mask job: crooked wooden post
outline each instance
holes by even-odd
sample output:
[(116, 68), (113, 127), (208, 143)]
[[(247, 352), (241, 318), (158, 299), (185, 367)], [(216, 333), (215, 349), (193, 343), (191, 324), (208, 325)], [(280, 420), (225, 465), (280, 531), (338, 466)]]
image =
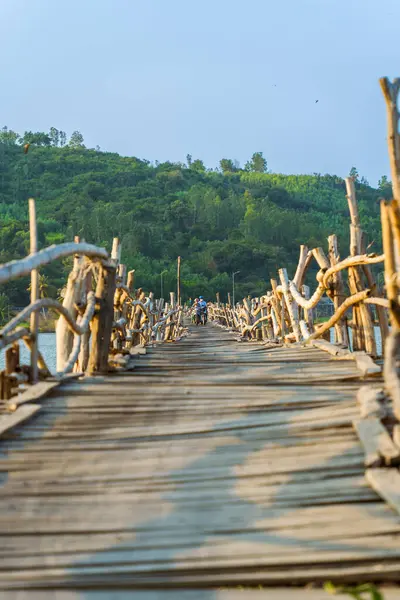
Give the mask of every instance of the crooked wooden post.
[[(271, 285), (273, 298), (271, 299), (271, 303), (274, 310), (276, 321), (278, 328), (281, 332), (282, 338), (284, 335), (284, 322), (282, 319), (281, 300), (278, 293), (277, 288), (278, 287), (277, 280), (272, 277), (270, 281)], [(275, 333), (276, 335), (276, 330)]]
[(302, 337), (300, 328), (299, 324), (299, 320), (298, 307), (291, 294), (289, 288), (289, 282), (287, 270), (283, 268), (279, 270), (279, 274), (281, 282), (284, 297), (287, 309), (289, 314), (290, 320), (295, 337), (297, 341), (301, 341)]
[[(60, 316), (57, 322), (56, 329), (56, 366), (57, 372), (62, 372), (67, 362), (71, 352), (73, 343), (73, 334), (70, 330), (64, 317)], [(72, 271), (69, 274), (62, 305), (66, 308), (75, 320), (77, 314), (76, 305), (78, 301), (78, 289), (77, 285), (79, 273), (79, 264), (80, 260), (78, 255), (75, 255), (74, 258)], [(79, 243), (80, 239), (78, 236), (74, 236), (74, 242)]]
[(396, 270), (395, 247), (391, 225), (390, 212), (393, 208), (390, 203), (382, 200), (381, 205), (382, 233), (385, 258), (385, 279), (387, 294), (389, 302), (389, 311), (392, 330), (386, 341), (384, 372), (385, 386), (393, 401), (393, 407), (396, 417), (400, 422), (400, 382), (397, 369), (397, 365), (400, 353), (400, 310), (398, 298), (399, 293), (398, 276)]
[(306, 245), (300, 245), (300, 252), (298, 264), (295, 275), (293, 278), (293, 281), (299, 291), (303, 284), (305, 275), (309, 265), (312, 257), (311, 253)]
[[(89, 361), (90, 353), (90, 339), (91, 335), (89, 327), (82, 336), (81, 344), (81, 348), (77, 365), (76, 366), (76, 372), (84, 372), (87, 370)], [(90, 271), (85, 278), (84, 284), (85, 288), (84, 293), (85, 303), (87, 300), (87, 295), (92, 289), (93, 275)]]

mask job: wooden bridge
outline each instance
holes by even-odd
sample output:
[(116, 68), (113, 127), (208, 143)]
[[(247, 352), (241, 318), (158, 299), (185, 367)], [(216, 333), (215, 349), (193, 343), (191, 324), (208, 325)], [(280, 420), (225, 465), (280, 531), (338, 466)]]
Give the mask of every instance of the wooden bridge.
[[(177, 289), (167, 303), (134, 287), (134, 273), (120, 263), (121, 245), (116, 237), (111, 253), (81, 241), (37, 250), (35, 203), (30, 201), (31, 252), (28, 257), (0, 266), (0, 283), (31, 274), (31, 303), (0, 330), (0, 348), (6, 349), (6, 365), (1, 374), (0, 442), (2, 483), (0, 490), (1, 548), (0, 589), (4, 598), (126, 598), (124, 589), (148, 598), (181, 594), (181, 598), (233, 598), (235, 586), (301, 586), (329, 581), (339, 584), (400, 582), (400, 381), (399, 377), (400, 331), (400, 169), (397, 102), (400, 81), (381, 83), (387, 100), (394, 201), (381, 201), (383, 254), (366, 254), (353, 180), (346, 180), (350, 219), (350, 257), (340, 260), (337, 237), (330, 235), (328, 257), (321, 248), (301, 247), (298, 267), (291, 280), (285, 268), (261, 298), (245, 298), (234, 306), (217, 298), (209, 307), (210, 321), (206, 327), (190, 325), (190, 313), (180, 299), (180, 262), (178, 258)], [(60, 301), (38, 298), (38, 270), (54, 259), (73, 256), (73, 268)], [(47, 306), (61, 315), (57, 324), (57, 375), (49, 373), (38, 343), (38, 312)], [(335, 312), (325, 324), (314, 324), (313, 310), (325, 295), (333, 301)], [(304, 284), (312, 260), (319, 265), (315, 292)], [(374, 264), (385, 269), (385, 290), (376, 286)], [(20, 364), (19, 342), (30, 348), (30, 365)], [(303, 598), (299, 589), (270, 598)], [(307, 599), (321, 598), (321, 590), (307, 591)], [(29, 316), (31, 323), (28, 331), (20, 326)]]

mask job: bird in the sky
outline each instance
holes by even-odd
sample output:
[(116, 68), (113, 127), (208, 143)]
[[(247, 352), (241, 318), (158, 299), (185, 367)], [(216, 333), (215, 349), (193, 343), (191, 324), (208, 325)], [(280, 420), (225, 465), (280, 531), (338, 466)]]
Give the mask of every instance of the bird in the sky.
[(316, 100), (315, 103), (318, 103), (319, 101), (320, 100)]
[(24, 153), (27, 154), (29, 150), (30, 144), (31, 143), (26, 143), (24, 146)]

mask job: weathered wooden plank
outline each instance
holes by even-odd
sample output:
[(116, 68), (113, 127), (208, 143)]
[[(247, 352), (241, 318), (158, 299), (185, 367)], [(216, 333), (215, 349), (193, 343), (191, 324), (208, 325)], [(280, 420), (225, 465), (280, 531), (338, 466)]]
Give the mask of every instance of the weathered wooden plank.
[(376, 467), (382, 464), (390, 465), (400, 463), (400, 453), (394, 444), (385, 428), (377, 417), (370, 417), (363, 419), (357, 419), (352, 423), (364, 448), (365, 454), (365, 465), (368, 467)]
[(400, 473), (397, 469), (391, 468), (383, 468), (379, 469), (367, 469), (366, 474), (366, 479), (371, 486), (393, 509), (400, 513)]
[(374, 388), (370, 386), (362, 386), (357, 393), (357, 401), (360, 407), (361, 417), (365, 418), (368, 417), (376, 417), (380, 419), (384, 418), (386, 415), (386, 409), (382, 402), (384, 398), (384, 392), (382, 388)]
[(36, 401), (45, 397), (53, 390), (68, 382), (81, 376), (83, 374), (77, 373), (67, 374), (62, 379), (51, 379), (39, 382), (35, 384), (9, 401), (7, 405), (8, 410), (13, 411), (18, 407), (29, 402)]
[(20, 424), (28, 419), (39, 411), (41, 407), (39, 405), (31, 404), (29, 405), (22, 406), (12, 413), (0, 415), (0, 435), (6, 432)]
[[(376, 565), (381, 580), (391, 577), (400, 564), (400, 555), (393, 536), (400, 535), (400, 517), (383, 503), (365, 480), (362, 449), (352, 429), (352, 421), (360, 414), (355, 399), (360, 378), (354, 361), (335, 361), (320, 349), (270, 348), (249, 344), (236, 345), (227, 332), (207, 327), (176, 345), (157, 347), (137, 360), (136, 374), (120, 374), (63, 385), (49, 395), (37, 420), (15, 430), (0, 446), (0, 469), (7, 475), (0, 493), (0, 525), (1, 559), (0, 588), (16, 583), (25, 585), (103, 585), (106, 580), (112, 585), (138, 586), (142, 581), (152, 586), (185, 585), (199, 582), (217, 585), (239, 581), (270, 582), (324, 580), (337, 577), (362, 581)], [(18, 565), (15, 573), (6, 570)]]

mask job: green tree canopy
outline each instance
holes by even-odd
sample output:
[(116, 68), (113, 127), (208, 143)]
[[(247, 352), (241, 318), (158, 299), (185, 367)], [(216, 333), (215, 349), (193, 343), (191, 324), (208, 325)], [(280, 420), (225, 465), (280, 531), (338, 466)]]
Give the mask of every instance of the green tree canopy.
[(83, 135), (78, 131), (74, 131), (71, 135), (68, 145), (71, 148), (85, 148)]
[(263, 152), (255, 152), (245, 166), (245, 170), (253, 172), (262, 173), (267, 173), (267, 160), (263, 156)]

